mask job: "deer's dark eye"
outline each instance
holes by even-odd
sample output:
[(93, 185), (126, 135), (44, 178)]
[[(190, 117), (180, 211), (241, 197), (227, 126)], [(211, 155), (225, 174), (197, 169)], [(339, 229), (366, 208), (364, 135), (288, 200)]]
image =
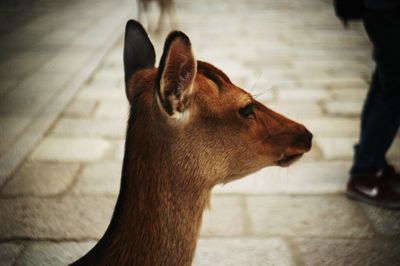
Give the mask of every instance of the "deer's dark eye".
[(249, 104), (244, 107), (239, 109), (239, 113), (242, 117), (246, 118), (250, 118), (254, 117), (254, 115), (253, 104)]

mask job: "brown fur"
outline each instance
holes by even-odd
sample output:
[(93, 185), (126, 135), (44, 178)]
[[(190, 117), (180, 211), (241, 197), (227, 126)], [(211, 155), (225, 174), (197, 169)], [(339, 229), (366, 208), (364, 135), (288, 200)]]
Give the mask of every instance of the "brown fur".
[[(274, 112), (252, 98), (250, 94), (234, 85), (222, 71), (207, 63), (195, 60), (191, 52), (190, 43), (182, 33), (173, 33), (167, 40), (159, 69), (149, 68), (135, 71), (127, 80), (127, 94), (131, 109), (127, 130), (123, 168), (120, 192), (112, 220), (104, 236), (86, 256), (77, 261), (74, 265), (167, 265), (186, 266), (191, 265), (200, 228), (203, 211), (207, 204), (212, 187), (220, 183), (225, 183), (244, 176), (269, 165), (284, 165), (292, 162), (281, 160), (289, 156), (302, 154), (311, 148), (311, 137), (303, 126)], [(254, 116), (247, 118), (242, 117), (238, 111), (249, 103), (254, 103)], [(189, 115), (176, 116), (185, 112)]]

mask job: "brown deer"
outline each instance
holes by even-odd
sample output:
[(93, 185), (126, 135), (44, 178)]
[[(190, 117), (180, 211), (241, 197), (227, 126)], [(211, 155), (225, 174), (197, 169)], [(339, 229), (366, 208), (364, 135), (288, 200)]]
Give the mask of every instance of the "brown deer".
[(150, 32), (151, 28), (151, 23), (149, 13), (149, 7), (151, 2), (155, 2), (158, 6), (160, 12), (156, 28), (155, 29), (155, 33), (158, 34), (161, 32), (167, 14), (169, 20), (171, 29), (175, 28), (177, 23), (175, 13), (175, 4), (174, 0), (137, 0), (138, 6), (138, 20), (143, 23), (146, 16), (147, 27)]
[(154, 67), (155, 51), (143, 27), (137, 21), (130, 21), (126, 24), (124, 55), (126, 94), (130, 104), (130, 114), (127, 130), (120, 192), (111, 222), (106, 232), (93, 249), (72, 265), (191, 265), (204, 209), (207, 205), (212, 187), (217, 184), (230, 182), (267, 166), (288, 166), (311, 148), (312, 135), (305, 127), (274, 112), (252, 98), (250, 94), (234, 85), (224, 73), (209, 63), (194, 60), (189, 38), (182, 32), (174, 31), (167, 37), (158, 69)]

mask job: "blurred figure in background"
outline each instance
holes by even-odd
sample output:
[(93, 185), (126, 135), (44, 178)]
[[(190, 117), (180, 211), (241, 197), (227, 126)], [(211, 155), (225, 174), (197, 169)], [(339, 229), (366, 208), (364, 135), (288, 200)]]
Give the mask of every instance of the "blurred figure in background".
[[(175, 5), (174, 0), (137, 0), (138, 6), (138, 21), (147, 26), (147, 31), (153, 31), (152, 25), (149, 13), (149, 8), (151, 3), (153, 2), (157, 4), (160, 13), (155, 31), (156, 34), (159, 34), (162, 30), (166, 15), (167, 15), (170, 23), (170, 28), (171, 30), (175, 29), (177, 25), (176, 21), (175, 12)], [(146, 16), (146, 23), (144, 23), (144, 19)]]
[(354, 161), (351, 169), (346, 193), (349, 198), (365, 202), (378, 207), (390, 209), (400, 209), (400, 176), (386, 160), (386, 154), (396, 136), (400, 122), (400, 0), (334, 0), (335, 10), (338, 17), (347, 25), (347, 21), (353, 19), (363, 19), (364, 25), (369, 38), (373, 45), (373, 58), (375, 62), (375, 66), (368, 94), (364, 104), (361, 116), (361, 129), (359, 142), (355, 147)]

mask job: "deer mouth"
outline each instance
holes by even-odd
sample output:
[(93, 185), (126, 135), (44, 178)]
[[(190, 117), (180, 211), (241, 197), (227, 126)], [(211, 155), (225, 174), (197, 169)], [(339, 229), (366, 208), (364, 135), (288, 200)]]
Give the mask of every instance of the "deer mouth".
[(286, 167), (292, 164), (296, 161), (302, 157), (303, 153), (299, 153), (299, 154), (290, 155), (286, 155), (281, 159), (277, 161), (276, 160), (276, 165), (283, 167)]

